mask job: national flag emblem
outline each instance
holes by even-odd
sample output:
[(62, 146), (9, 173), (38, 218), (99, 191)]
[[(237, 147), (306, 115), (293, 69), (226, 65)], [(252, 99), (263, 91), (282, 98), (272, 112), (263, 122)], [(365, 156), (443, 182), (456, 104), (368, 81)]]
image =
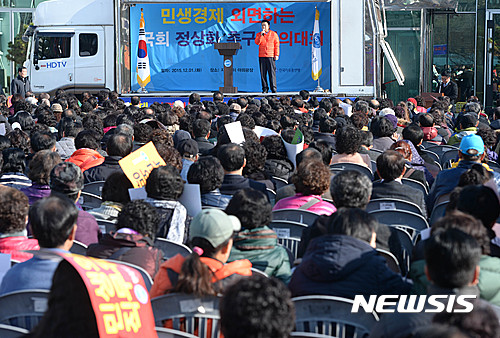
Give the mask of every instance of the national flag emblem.
[(322, 71), (321, 47), (321, 38), (319, 26), (319, 11), (315, 8), (315, 18), (313, 35), (312, 50), (312, 76), (313, 80), (318, 80), (321, 75)]
[(141, 17), (140, 22), (138, 50), (137, 59), (137, 81), (141, 88), (144, 88), (150, 81), (150, 72), (149, 59), (147, 51), (146, 37), (145, 32), (145, 22), (143, 13), (143, 9), (141, 7)]

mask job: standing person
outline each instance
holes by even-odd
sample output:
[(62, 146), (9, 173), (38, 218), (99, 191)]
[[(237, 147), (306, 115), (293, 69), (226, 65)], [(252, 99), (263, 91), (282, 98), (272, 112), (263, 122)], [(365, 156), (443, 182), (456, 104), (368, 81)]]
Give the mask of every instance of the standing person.
[(269, 87), (267, 80), (267, 74), (269, 74), (270, 87), (272, 92), (276, 93), (277, 89), (276, 82), (276, 67), (275, 63), (279, 58), (279, 38), (277, 33), (270, 30), (270, 22), (267, 20), (262, 20), (261, 24), (262, 28), (262, 32), (258, 33), (255, 39), (255, 43), (259, 46), (259, 62), (261, 77), (262, 89), (263, 93), (268, 93)]
[(444, 95), (449, 97), (452, 104), (456, 104), (455, 103), (458, 97), (458, 85), (453, 81), (451, 81), (451, 72), (448, 70), (444, 70), (441, 74), (442, 78), (442, 82), (439, 84), (438, 91), (439, 93), (443, 93)]
[(26, 97), (26, 93), (31, 91), (30, 81), (29, 80), (27, 76), (27, 68), (25, 67), (19, 67), (18, 70), (18, 76), (12, 80), (11, 85), (11, 95), (20, 94), (24, 97)]

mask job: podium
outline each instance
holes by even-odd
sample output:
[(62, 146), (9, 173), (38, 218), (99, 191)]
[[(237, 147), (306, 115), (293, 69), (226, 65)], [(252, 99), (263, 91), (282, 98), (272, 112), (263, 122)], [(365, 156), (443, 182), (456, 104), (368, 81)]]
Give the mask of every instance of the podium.
[(241, 44), (236, 42), (232, 43), (214, 43), (214, 49), (218, 50), (219, 54), (224, 56), (223, 67), (224, 65), (224, 87), (219, 87), (219, 91), (223, 93), (238, 93), (237, 87), (233, 87), (233, 55), (236, 55), (239, 49), (241, 49)]
[(421, 95), (425, 103), (425, 108), (427, 108), (431, 107), (434, 102), (435, 101), (440, 97), (441, 97), (445, 94), (441, 93), (425, 92), (424, 91)]

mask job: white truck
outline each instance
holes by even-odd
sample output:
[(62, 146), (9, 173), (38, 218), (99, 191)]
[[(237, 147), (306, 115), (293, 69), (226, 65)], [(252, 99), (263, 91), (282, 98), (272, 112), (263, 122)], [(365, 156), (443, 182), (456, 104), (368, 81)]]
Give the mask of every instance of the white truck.
[[(121, 96), (134, 95), (132, 88), (135, 81), (132, 70), (137, 67), (131, 61), (131, 34), (138, 34), (138, 27), (130, 27), (130, 9), (136, 5), (144, 8), (157, 4), (175, 4), (176, 2), (149, 0), (51, 0), (38, 4), (35, 12), (33, 25), (28, 28), (24, 36), (29, 40), (26, 65), (34, 92), (54, 92), (59, 88), (78, 93), (84, 91), (97, 91), (105, 88), (117, 91)], [(321, 81), (321, 86), (336, 95), (376, 97), (381, 94), (383, 56), (387, 58), (399, 83), (403, 83), (404, 77), (385, 39), (386, 34), (384, 9), (378, 0), (337, 0), (322, 2), (329, 4), (330, 16), (329, 27), (331, 40), (323, 43), (322, 58), (330, 60), (329, 81)], [(174, 87), (162, 92), (150, 91), (149, 95), (160, 96), (171, 96), (174, 92), (178, 95), (180, 91)], [(210, 2), (248, 4), (252, 4), (236, 1), (215, 0)], [(194, 83), (191, 91), (199, 91)], [(303, 72), (310, 76), (310, 72)]]

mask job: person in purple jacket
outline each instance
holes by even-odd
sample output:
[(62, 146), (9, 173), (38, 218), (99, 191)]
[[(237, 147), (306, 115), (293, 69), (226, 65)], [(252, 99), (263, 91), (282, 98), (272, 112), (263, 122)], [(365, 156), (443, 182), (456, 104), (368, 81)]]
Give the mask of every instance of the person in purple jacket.
[[(82, 171), (76, 164), (69, 162), (63, 162), (56, 165), (52, 170), (50, 174), (50, 187), (52, 191), (52, 195), (56, 194), (60, 194), (65, 196), (76, 203), (80, 197), (84, 184), (84, 179)], [(85, 211), (79, 209), (76, 235), (75, 240), (87, 245), (98, 242), (98, 238), (100, 231), (96, 219), (92, 215)]]
[(50, 150), (41, 150), (34, 155), (29, 164), (29, 171), (28, 176), (32, 182), (31, 186), (19, 189), (28, 197), (30, 206), (34, 204), (39, 199), (50, 196), (51, 192), (49, 184), (49, 179), (51, 171), (58, 163), (62, 162), (61, 158), (59, 154)]

